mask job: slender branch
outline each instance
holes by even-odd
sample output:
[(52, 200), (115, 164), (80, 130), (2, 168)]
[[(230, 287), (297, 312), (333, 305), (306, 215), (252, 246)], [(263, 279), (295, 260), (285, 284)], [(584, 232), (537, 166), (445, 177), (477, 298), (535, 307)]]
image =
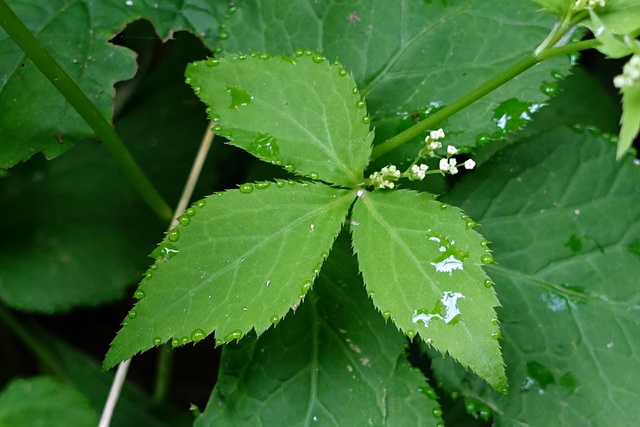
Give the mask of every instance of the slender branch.
[[(186, 208), (192, 196), (195, 186), (200, 174), (207, 155), (210, 150), (215, 135), (210, 129), (216, 124), (210, 123), (201, 142), (200, 146), (181, 196), (180, 200), (174, 213), (169, 228), (170, 229), (178, 224), (177, 218)], [(171, 348), (166, 345), (161, 347), (158, 364), (154, 395), (155, 399), (160, 402), (166, 400), (170, 383), (171, 367), (173, 359)], [(112, 384), (110, 392), (101, 417), (99, 427), (108, 427), (121, 391), (131, 359), (128, 359), (118, 365), (117, 373)], [(163, 355), (163, 353), (168, 353), (168, 355)]]
[(20, 340), (25, 345), (29, 348), (44, 367), (52, 374), (62, 380), (67, 381), (67, 378), (55, 357), (48, 348), (35, 338), (32, 335), (27, 329), (23, 327), (3, 305), (0, 305), (0, 318), (4, 324), (8, 326)]
[(437, 124), (470, 105), (538, 63), (553, 57), (599, 46), (598, 40), (586, 40), (544, 50), (536, 55), (531, 54), (467, 94), (411, 127), (380, 144), (373, 148), (371, 159), (374, 160), (397, 148), (430, 129), (435, 129)]
[(72, 79), (8, 6), (4, 0), (0, 0), (0, 24), (16, 43), (65, 98), (69, 103), (93, 130), (141, 196), (161, 220), (170, 221), (172, 211), (147, 178), (111, 125)]

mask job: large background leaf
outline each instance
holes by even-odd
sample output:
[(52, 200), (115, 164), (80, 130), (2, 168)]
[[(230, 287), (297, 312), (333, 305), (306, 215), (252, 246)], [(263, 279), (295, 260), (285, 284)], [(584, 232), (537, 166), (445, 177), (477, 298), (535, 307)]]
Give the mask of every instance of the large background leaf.
[(476, 224), (463, 215), (457, 208), (436, 202), (430, 194), (405, 191), (383, 192), (364, 193), (355, 204), (352, 217), (353, 244), (367, 288), (377, 308), (411, 338), (418, 336), (444, 354), (449, 353), (463, 365), (472, 369), (500, 391), (506, 386), (498, 339), (500, 335), (494, 306), (499, 305), (491, 282), (480, 266), (493, 260), (481, 236), (470, 229)]
[(241, 147), (260, 158), (283, 166), (287, 170), (337, 184), (354, 186), (362, 181), (362, 172), (370, 156), (373, 134), (369, 135), (369, 127), (364, 102), (354, 90), (355, 82), (340, 65), (330, 65), (323, 57), (299, 50), (294, 57), (284, 57), (253, 54), (227, 57), (221, 60), (214, 59), (190, 64), (186, 73), (187, 79), (201, 98), (209, 107), (211, 117), (218, 125), (217, 132), (229, 138), (233, 144)]
[[(8, 2), (21, 19), (107, 118), (111, 119), (114, 93), (114, 82), (132, 77), (135, 72), (134, 53), (108, 43), (127, 23), (144, 16), (154, 22), (161, 37), (168, 38), (174, 30), (187, 29), (202, 37), (211, 45), (215, 43), (219, 18), (228, 6), (220, 2), (182, 1), (173, 0), (155, 3), (139, 1), (103, 2), (54, 0), (36, 4), (30, 1), (13, 0)], [(71, 148), (77, 141), (94, 137), (93, 132), (3, 30), (0, 29), (0, 119), (0, 167), (10, 167), (40, 151), (50, 158), (55, 157)]]
[(5, 390), (0, 394), (0, 425), (4, 426), (21, 427), (44, 425), (55, 427), (62, 427), (72, 425), (80, 427), (87, 426), (95, 426), (98, 420), (97, 415), (89, 405), (85, 397), (73, 387), (58, 382), (48, 377), (37, 377), (26, 379), (18, 379), (9, 384)]
[(279, 181), (275, 183), (256, 183), (257, 188), (247, 195), (249, 183), (238, 190), (215, 194), (198, 203), (181, 218), (181, 223), (158, 248), (159, 259), (147, 273), (137, 292), (141, 299), (132, 310), (114, 341), (105, 361), (105, 367), (109, 367), (142, 351), (171, 340), (173, 346), (199, 341), (215, 330), (218, 344), (240, 338), (254, 328), (258, 334), (279, 321), (293, 306), (297, 306), (308, 291), (341, 228), (353, 198), (353, 192), (334, 189), (325, 185)]
[[(376, 130), (376, 140), (381, 141), (414, 123), (411, 112), (432, 112), (465, 94), (534, 50), (553, 26), (556, 17), (540, 12), (537, 5), (529, 1), (507, 2), (495, 0), (403, 1), (363, 0), (344, 2), (320, 2), (301, 0), (287, 2), (286, 11), (278, 0), (247, 0), (226, 23), (227, 39), (221, 44), (228, 53), (252, 50), (289, 54), (297, 48), (313, 49), (321, 52), (332, 60), (336, 58), (352, 72), (366, 102)], [(474, 145), (479, 134), (502, 136), (509, 124), (499, 120), (505, 114), (514, 118), (529, 114), (534, 103), (544, 102), (555, 87), (551, 71), (564, 73), (568, 66), (567, 58), (558, 58), (541, 64), (448, 120), (442, 126), (452, 136), (451, 143), (459, 145)], [(521, 107), (518, 112), (501, 111), (499, 104), (516, 97)], [(415, 154), (416, 146), (401, 151), (393, 160), (402, 161)]]
[(481, 222), (483, 234), (492, 241), (498, 266), (488, 269), (505, 307), (498, 310), (504, 337), (503, 349), (511, 392), (509, 396), (500, 396), (472, 378), (465, 377), (446, 361), (434, 361), (434, 368), (451, 387), (494, 408), (497, 425), (633, 425), (638, 417), (637, 402), (640, 396), (640, 348), (640, 299), (637, 289), (637, 278), (640, 273), (640, 202), (640, 166), (631, 159), (616, 164), (614, 147), (587, 133), (577, 134), (566, 128), (535, 136), (507, 151), (464, 181), (449, 195), (448, 200), (459, 205)]
[(437, 402), (426, 397), (435, 395), (419, 372), (410, 366), (404, 353), (406, 342), (392, 324), (385, 324), (366, 296), (346, 234), (332, 250), (313, 289), (294, 315), (289, 316), (276, 328), (268, 331), (258, 338), (250, 336), (235, 344), (229, 344), (224, 351), (219, 381), (204, 414), (195, 425), (199, 427), (210, 426), (332, 425), (337, 426), (435, 426), (441, 424)]

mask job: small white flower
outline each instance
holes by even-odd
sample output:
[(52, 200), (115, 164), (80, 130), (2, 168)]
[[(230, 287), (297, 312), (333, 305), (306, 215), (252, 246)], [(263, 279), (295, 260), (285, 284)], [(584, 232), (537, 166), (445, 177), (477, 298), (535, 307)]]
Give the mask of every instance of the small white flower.
[(423, 180), (426, 175), (426, 171), (428, 170), (428, 166), (426, 164), (423, 164), (419, 165), (413, 165), (410, 170), (409, 175), (409, 179), (412, 180)]
[(430, 135), (431, 140), (436, 140), (441, 139), (445, 137), (445, 134), (442, 128), (439, 129), (435, 131), (431, 131), (429, 137)]
[(455, 146), (451, 145), (448, 145), (447, 148), (447, 154), (449, 155), (453, 155), (457, 153), (458, 151), (458, 150)]
[(614, 77), (613, 83), (615, 87), (619, 88), (628, 87), (636, 85), (640, 83), (640, 55), (634, 54), (628, 62), (624, 65), (622, 74)]
[(470, 159), (469, 159), (465, 161), (464, 164), (465, 169), (470, 170), (474, 168), (476, 164), (474, 160)]
[(445, 172), (449, 170), (449, 163), (447, 159), (445, 158), (444, 158), (440, 160), (439, 164), (439, 168), (441, 171), (445, 171)]
[(430, 151), (434, 151), (442, 147), (442, 143), (438, 141), (434, 141), (434, 142), (429, 143), (427, 147)]

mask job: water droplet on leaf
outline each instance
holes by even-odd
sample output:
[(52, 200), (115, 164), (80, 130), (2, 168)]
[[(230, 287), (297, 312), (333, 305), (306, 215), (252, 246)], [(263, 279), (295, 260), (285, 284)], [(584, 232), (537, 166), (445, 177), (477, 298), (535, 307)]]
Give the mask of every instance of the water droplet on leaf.
[(183, 225), (185, 226), (189, 224), (191, 220), (191, 219), (189, 216), (185, 215), (181, 215), (177, 220)]
[(251, 183), (244, 183), (246, 184), (241, 184), (239, 187), (239, 191), (244, 194), (248, 194), (252, 192), (254, 187), (253, 186)]
[(205, 206), (206, 202), (206, 200), (204, 199), (202, 199), (200, 200), (195, 203), (197, 207), (201, 207)]
[(260, 190), (268, 188), (271, 184), (271, 182), (267, 181), (259, 181), (261, 182), (256, 182), (254, 185), (255, 188)]
[(258, 55), (259, 59), (264, 60), (268, 60), (270, 57), (269, 53), (263, 52)]
[(306, 294), (311, 288), (313, 284), (313, 282), (308, 280), (308, 281), (303, 282), (301, 288), (303, 294)]
[(494, 258), (491, 254), (487, 253), (488, 254), (483, 254), (481, 257), (481, 262), (484, 264), (490, 264), (495, 262)]
[(296, 169), (294, 165), (290, 164), (287, 164), (283, 166), (283, 168), (286, 172), (293, 173), (295, 170)]
[(359, 100), (358, 102), (357, 100), (356, 107), (361, 109), (366, 107), (366, 102), (363, 100)]
[(308, 175), (308, 177), (314, 180), (320, 179), (319, 178), (319, 177), (318, 173), (314, 172), (310, 172)]
[(189, 207), (191, 208), (186, 209), (185, 214), (189, 216), (194, 216), (196, 212), (196, 211), (193, 207)]
[(247, 92), (241, 89), (231, 86), (227, 86), (227, 91), (231, 96), (231, 101), (229, 109), (236, 109), (242, 106), (245, 106), (252, 103), (253, 97)]
[(229, 37), (229, 33), (226, 31), (220, 31), (218, 35), (219, 40), (227, 40)]
[(486, 279), (484, 282), (484, 286), (487, 288), (491, 288), (493, 284), (493, 283), (490, 279)]
[(206, 64), (211, 67), (213, 67), (218, 65), (222, 62), (220, 60), (216, 58), (211, 57), (206, 60)]
[(171, 344), (172, 348), (175, 348), (180, 346), (180, 342), (179, 339), (174, 337), (173, 339), (172, 337)]
[(242, 336), (243, 335), (241, 330), (234, 330), (225, 336), (224, 340), (225, 342), (229, 342), (233, 340), (239, 340)]
[(348, 70), (344, 68), (340, 68), (338, 71), (339, 76), (343, 77), (348, 75)]
[(134, 293), (134, 298), (137, 299), (141, 299), (145, 297), (146, 296), (145, 292), (141, 289), (138, 288)]
[(162, 344), (162, 340), (161, 337), (154, 337), (153, 340), (153, 344), (154, 346), (158, 346)]
[(194, 343), (198, 343), (198, 342), (203, 340), (206, 336), (206, 333), (201, 329), (197, 329), (193, 331), (191, 335), (191, 339)]
[(174, 228), (167, 232), (167, 237), (171, 242), (175, 242), (179, 240), (180, 234), (179, 230), (176, 228)]
[(133, 319), (137, 317), (137, 312), (135, 310), (131, 310), (128, 314), (128, 317), (131, 319)]
[(557, 84), (553, 83), (545, 83), (540, 87), (540, 91), (546, 95), (550, 96), (554, 96), (559, 90), (559, 86)]
[(275, 315), (274, 315), (270, 317), (270, 322), (275, 325), (278, 324), (280, 319), (279, 316)]

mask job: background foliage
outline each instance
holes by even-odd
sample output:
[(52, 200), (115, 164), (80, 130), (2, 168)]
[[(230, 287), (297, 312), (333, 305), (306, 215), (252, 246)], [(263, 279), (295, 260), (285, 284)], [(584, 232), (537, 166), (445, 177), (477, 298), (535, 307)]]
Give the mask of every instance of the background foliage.
[[(136, 359), (132, 375), (142, 388), (128, 384), (112, 425), (190, 425), (189, 401), (204, 410), (195, 425), (265, 425), (284, 424), (355, 425), (462, 425), (490, 423), (497, 425), (630, 425), (637, 418), (640, 372), (637, 279), (640, 268), (640, 174), (635, 152), (616, 163), (612, 134), (617, 134), (620, 114), (610, 81), (621, 65), (598, 57), (572, 68), (577, 57), (561, 56), (544, 62), (442, 123), (448, 142), (473, 152), (481, 167), (457, 180), (431, 178), (404, 188), (445, 194), (440, 199), (459, 208), (481, 226), (476, 229), (490, 242), (496, 264), (485, 267), (502, 306), (497, 309), (509, 394), (499, 394), (477, 376), (418, 340), (411, 343), (376, 310), (366, 291), (345, 229), (331, 251), (328, 243), (300, 271), (315, 278), (317, 264), (326, 258), (317, 279), (298, 308), (298, 294), (277, 310), (278, 326), (213, 351), (215, 339), (232, 341), (235, 328), (172, 352), (177, 356), (171, 405), (158, 405), (149, 394), (154, 359), (146, 354)], [(531, 52), (546, 36), (556, 20), (533, 2), (374, 0), (332, 2), (249, 0), (230, 5), (219, 2), (51, 2), (35, 7), (32, 2), (13, 0), (10, 5), (114, 125), (147, 174), (170, 204), (176, 201), (207, 122), (205, 109), (183, 78), (186, 64), (213, 54), (251, 52), (291, 55), (299, 48), (321, 53), (328, 63), (336, 59), (349, 71), (367, 110), (356, 110), (357, 119), (367, 111), (377, 144), (444, 107)], [(130, 295), (151, 262), (146, 256), (162, 238), (163, 224), (150, 213), (86, 125), (4, 32), (0, 32), (0, 166), (0, 289), (2, 327), (0, 425), (32, 425), (33, 420), (48, 418), (50, 407), (64, 408), (77, 425), (94, 425), (104, 403), (111, 376), (98, 367), (122, 318), (142, 317), (142, 307), (132, 316)], [(232, 214), (253, 203), (242, 222), (253, 237), (265, 228), (255, 217), (266, 209), (278, 209), (276, 178), (286, 180), (316, 172), (311, 165), (294, 176), (277, 166), (256, 159), (218, 139), (215, 144), (192, 201), (249, 182), (274, 181), (268, 189), (224, 194)], [(418, 139), (378, 159), (369, 168), (373, 171), (386, 164), (409, 165), (421, 145)], [(310, 232), (306, 223), (292, 234), (330, 242), (340, 232), (340, 221), (325, 235)], [(201, 248), (202, 241), (187, 245), (197, 258), (213, 247), (224, 252), (224, 235)], [(206, 235), (223, 214), (214, 211), (208, 223), (190, 223)], [(301, 185), (285, 185), (281, 191), (302, 198)], [(280, 276), (290, 272), (286, 261), (302, 252), (294, 249), (282, 261)], [(272, 85), (291, 83), (304, 96), (305, 82), (273, 80)], [(285, 225), (301, 215), (290, 209), (280, 218)], [(327, 170), (328, 182), (352, 183)], [(324, 198), (346, 193), (326, 186)], [(172, 276), (189, 293), (191, 281)], [(201, 321), (208, 304), (190, 314)], [(158, 344), (151, 333), (146, 348)], [(224, 301), (221, 308), (242, 310)], [(161, 343), (174, 334), (162, 331)], [(203, 274), (194, 269), (192, 283)], [(295, 277), (296, 287), (307, 279)]]

